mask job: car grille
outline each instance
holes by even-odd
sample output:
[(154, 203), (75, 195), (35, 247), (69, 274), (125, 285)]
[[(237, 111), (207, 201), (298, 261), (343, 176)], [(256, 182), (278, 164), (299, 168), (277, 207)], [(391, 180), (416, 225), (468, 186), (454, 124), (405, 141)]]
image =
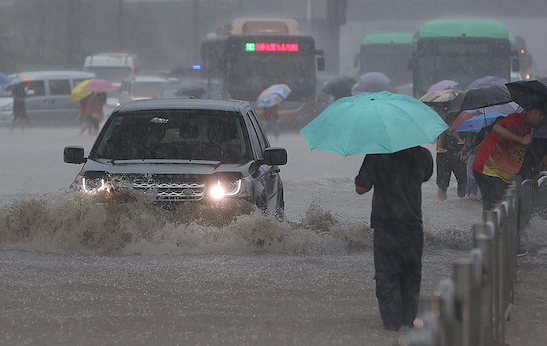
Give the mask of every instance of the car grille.
[(154, 197), (157, 201), (166, 202), (200, 201), (204, 198), (205, 183), (197, 182), (160, 182), (141, 180), (134, 180), (132, 184), (134, 189), (142, 191), (147, 195)]

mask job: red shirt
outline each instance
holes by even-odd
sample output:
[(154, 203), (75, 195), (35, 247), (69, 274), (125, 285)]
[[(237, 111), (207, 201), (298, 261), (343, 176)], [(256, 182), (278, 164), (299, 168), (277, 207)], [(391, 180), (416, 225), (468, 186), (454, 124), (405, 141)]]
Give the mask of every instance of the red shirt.
[[(514, 141), (502, 139), (492, 131), (482, 144), (473, 162), (472, 169), (487, 175), (502, 178), (505, 182), (510, 182), (511, 178), (519, 172), (524, 160), (525, 152), (523, 144)], [(530, 129), (526, 125), (526, 118), (524, 113), (513, 113), (496, 123), (510, 130), (514, 133), (522, 137), (530, 133)]]

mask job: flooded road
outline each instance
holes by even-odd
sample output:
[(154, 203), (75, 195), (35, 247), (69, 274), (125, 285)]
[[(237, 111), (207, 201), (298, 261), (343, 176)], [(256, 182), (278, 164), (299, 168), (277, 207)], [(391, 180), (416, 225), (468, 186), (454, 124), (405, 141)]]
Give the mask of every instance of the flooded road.
[[(227, 221), (214, 219), (215, 211), (204, 209), (197, 214), (169, 213), (151, 208), (145, 201), (114, 204), (64, 191), (81, 167), (63, 163), (62, 152), (65, 145), (83, 145), (88, 154), (94, 137), (78, 136), (78, 129), (26, 129), (24, 133), (0, 128), (1, 161), (0, 212), (0, 345), (11, 345), (393, 345), (403, 333), (383, 331), (374, 293), (372, 250), (372, 233), (369, 227), (371, 193), (359, 197), (354, 191), (353, 181), (364, 156), (347, 157), (311, 150), (299, 134), (282, 134), (272, 145), (286, 147), (290, 163), (280, 168), (285, 187), (286, 221), (281, 223), (263, 217), (260, 213), (248, 212)], [(424, 230), (426, 235), (423, 263), (422, 297), (430, 297), (442, 279), (452, 276), (452, 262), (468, 253), (471, 242), (471, 225), (480, 221), (481, 203), (456, 197), (455, 182), (451, 182), (447, 201), (437, 202), (437, 189), (433, 177), (423, 187)], [(542, 218), (536, 217), (522, 240), (531, 253), (520, 259), (514, 311), (507, 325), (506, 340), (510, 345), (539, 345), (547, 338), (547, 304), (544, 287), (547, 282), (547, 232)]]

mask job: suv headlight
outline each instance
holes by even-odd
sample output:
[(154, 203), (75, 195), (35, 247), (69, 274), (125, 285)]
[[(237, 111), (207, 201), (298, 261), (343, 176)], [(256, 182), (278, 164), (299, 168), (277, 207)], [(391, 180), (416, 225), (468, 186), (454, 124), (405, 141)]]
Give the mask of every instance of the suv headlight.
[(87, 193), (91, 193), (91, 194), (104, 192), (109, 193), (112, 191), (112, 186), (110, 183), (106, 182), (104, 178), (97, 179), (99, 178), (92, 179), (83, 177), (82, 180), (82, 190)]
[(113, 192), (114, 186), (105, 172), (92, 171), (88, 171), (82, 176), (79, 175), (74, 182), (84, 193), (89, 194), (99, 194), (104, 193), (109, 194)]
[(235, 180), (230, 180), (224, 181), (218, 180), (217, 183), (212, 186), (209, 191), (209, 195), (212, 199), (219, 200), (227, 196), (233, 196), (237, 195), (241, 192), (242, 186), (242, 179)]

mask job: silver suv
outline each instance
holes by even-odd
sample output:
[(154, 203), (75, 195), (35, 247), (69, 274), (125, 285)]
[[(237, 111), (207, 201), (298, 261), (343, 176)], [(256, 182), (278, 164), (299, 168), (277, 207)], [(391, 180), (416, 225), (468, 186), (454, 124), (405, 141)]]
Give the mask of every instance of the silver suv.
[(87, 158), (82, 147), (69, 146), (64, 149), (64, 162), (84, 165), (73, 184), (88, 192), (109, 190), (113, 193), (127, 186), (143, 192), (152, 198), (154, 203), (163, 206), (172, 207), (185, 202), (213, 203), (232, 198), (242, 199), (252, 202), (268, 214), (282, 219), (284, 212), (283, 186), (278, 167), (287, 163), (287, 154), (284, 148), (271, 148), (254, 111), (248, 102), (229, 100), (171, 99), (154, 99), (129, 102), (116, 108), (103, 127)]

